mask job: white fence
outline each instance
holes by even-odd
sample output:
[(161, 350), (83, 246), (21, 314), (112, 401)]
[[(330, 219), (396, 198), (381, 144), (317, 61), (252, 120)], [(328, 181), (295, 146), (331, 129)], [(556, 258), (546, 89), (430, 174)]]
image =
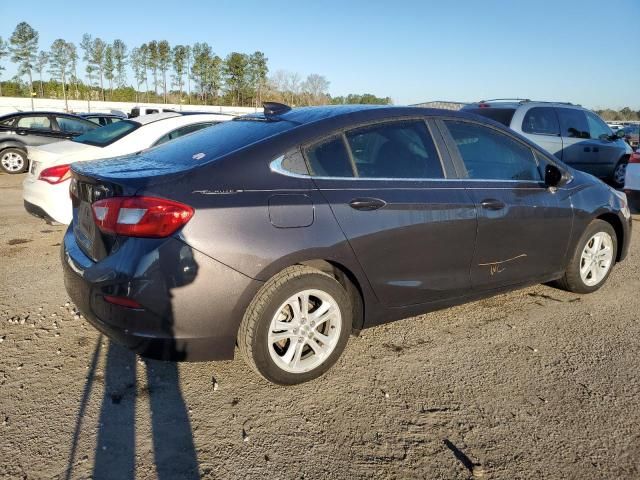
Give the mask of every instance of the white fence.
[[(69, 100), (68, 104), (70, 112), (95, 112), (108, 113), (115, 112), (128, 114), (134, 106), (147, 106), (151, 108), (166, 108), (178, 111), (199, 111), (217, 113), (227, 113), (240, 114), (253, 113), (257, 111), (254, 107), (238, 107), (201, 105), (141, 103), (138, 104), (130, 102), (110, 102), (78, 100)], [(22, 111), (32, 111), (31, 99), (27, 98), (11, 97), (0, 97), (0, 115), (3, 114)], [(65, 105), (64, 100), (56, 99), (34, 98), (34, 110), (39, 111), (57, 111), (61, 112), (65, 111)]]

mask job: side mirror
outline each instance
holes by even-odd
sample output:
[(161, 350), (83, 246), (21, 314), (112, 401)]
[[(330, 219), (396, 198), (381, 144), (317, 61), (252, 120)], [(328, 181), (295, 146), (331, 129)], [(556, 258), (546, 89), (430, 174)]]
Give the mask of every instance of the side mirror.
[(544, 180), (546, 185), (549, 187), (558, 187), (565, 183), (564, 178), (563, 172), (556, 166), (552, 164), (548, 164), (545, 168), (545, 176)]
[(614, 135), (619, 139), (621, 139), (625, 138), (626, 134), (627, 133), (623, 130), (625, 129), (618, 129), (615, 133)]

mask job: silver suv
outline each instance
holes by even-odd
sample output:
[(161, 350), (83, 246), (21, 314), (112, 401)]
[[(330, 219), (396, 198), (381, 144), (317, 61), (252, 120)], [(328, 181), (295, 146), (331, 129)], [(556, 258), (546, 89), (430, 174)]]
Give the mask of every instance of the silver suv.
[(462, 110), (490, 118), (507, 126), (526, 137), (548, 151), (567, 164), (610, 182), (616, 187), (623, 187), (628, 158), (632, 152), (629, 146), (618, 133), (613, 133), (611, 129), (597, 114), (578, 105), (567, 103), (558, 103), (534, 101), (526, 99), (494, 99), (466, 105)]

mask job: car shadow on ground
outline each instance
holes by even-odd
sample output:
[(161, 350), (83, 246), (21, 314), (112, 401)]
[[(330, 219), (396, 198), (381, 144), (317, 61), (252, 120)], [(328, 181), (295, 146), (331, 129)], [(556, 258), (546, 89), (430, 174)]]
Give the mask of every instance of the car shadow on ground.
[[(140, 398), (147, 399), (151, 421), (152, 438), (156, 479), (199, 479), (199, 467), (187, 408), (180, 389), (178, 367), (176, 363), (153, 360), (144, 360), (142, 368), (135, 368), (139, 358), (129, 350), (113, 342), (108, 342), (104, 375), (104, 388), (102, 395), (92, 477), (94, 479), (134, 479), (136, 475), (136, 445), (136, 407), (141, 408), (147, 402), (138, 402)], [(80, 406), (69, 460), (66, 479), (74, 478), (74, 467), (86, 453), (78, 451), (78, 439), (82, 432), (82, 424), (91, 393), (95, 389), (99, 375), (96, 371), (102, 344), (102, 336), (96, 345)], [(136, 379), (137, 369), (146, 371), (146, 384)]]

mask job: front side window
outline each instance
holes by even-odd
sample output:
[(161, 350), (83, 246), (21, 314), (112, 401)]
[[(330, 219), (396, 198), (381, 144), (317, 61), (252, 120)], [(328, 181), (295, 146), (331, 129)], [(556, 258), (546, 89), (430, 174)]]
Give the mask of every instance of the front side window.
[(306, 149), (306, 154), (310, 169), (311, 174), (315, 176), (326, 177), (354, 177), (354, 172), (348, 152), (344, 143), (342, 135), (335, 136), (324, 140)]
[(605, 140), (609, 138), (612, 134), (612, 132), (608, 125), (603, 121), (595, 114), (591, 112), (586, 112), (587, 119), (589, 127), (590, 137), (594, 139), (598, 139)]
[(528, 110), (523, 120), (522, 129), (523, 132), (533, 134), (559, 136), (560, 134), (560, 129), (558, 119), (554, 109), (550, 107), (535, 107)]
[(24, 116), (19, 119), (17, 126), (19, 128), (34, 130), (40, 130), (47, 131), (51, 129), (51, 123), (49, 117), (40, 115), (41, 116)]
[(530, 181), (538, 181), (542, 180), (533, 152), (529, 147), (496, 130), (474, 123), (455, 121), (444, 121), (457, 147), (470, 179)]
[(410, 120), (371, 125), (346, 132), (346, 138), (352, 153), (357, 174), (361, 178), (394, 178), (439, 179), (444, 177), (442, 166), (435, 146), (424, 121), (420, 120)]
[(97, 127), (91, 122), (87, 121), (83, 121), (76, 119), (64, 117), (55, 117), (60, 131), (66, 133), (84, 133), (92, 130)]
[(589, 139), (590, 137), (589, 128), (586, 116), (582, 110), (570, 108), (556, 108), (560, 123), (562, 137)]

